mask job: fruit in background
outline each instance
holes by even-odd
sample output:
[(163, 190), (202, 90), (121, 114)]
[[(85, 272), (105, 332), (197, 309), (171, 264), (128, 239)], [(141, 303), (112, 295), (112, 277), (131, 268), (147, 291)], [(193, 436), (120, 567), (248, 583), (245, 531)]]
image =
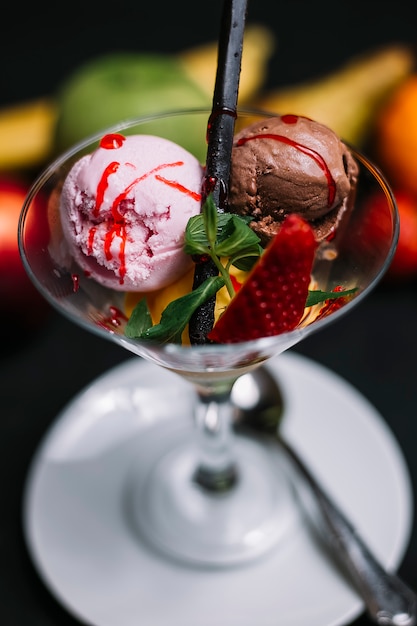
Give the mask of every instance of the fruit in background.
[[(154, 111), (156, 107), (165, 108), (210, 107), (217, 63), (217, 42), (210, 42), (203, 45), (192, 47), (175, 55), (163, 56), (144, 53), (99, 58), (79, 67), (63, 83), (61, 93), (47, 98), (17, 104), (0, 109), (0, 171), (5, 171), (41, 167), (56, 154), (88, 135), (122, 119)], [(239, 95), (239, 103), (246, 103), (256, 96), (267, 75), (267, 64), (275, 46), (273, 35), (265, 26), (248, 25), (245, 34)], [(177, 121), (179, 129), (173, 129), (173, 137), (179, 139), (179, 133), (191, 139), (193, 135)], [(55, 122), (60, 111), (59, 129)], [(206, 154), (200, 154), (203, 161)]]
[[(59, 112), (56, 130), (55, 147), (58, 153), (86, 137), (113, 125), (124, 119), (150, 114), (160, 111), (205, 107), (211, 104), (207, 95), (187, 75), (177, 60), (172, 56), (135, 53), (118, 53), (98, 57), (81, 66), (65, 80), (58, 95), (58, 104)], [(194, 153), (201, 142), (201, 134), (195, 137), (194, 129), (190, 129), (179, 115), (172, 124), (171, 140), (182, 143), (185, 137), (188, 141), (187, 149)], [(146, 132), (152, 132), (148, 127)]]
[(394, 192), (400, 216), (400, 231), (398, 245), (392, 262), (387, 273), (387, 278), (398, 279), (409, 279), (417, 277), (417, 199), (404, 190), (398, 190)]
[(375, 129), (374, 145), (375, 157), (392, 183), (392, 184), (411, 192), (417, 197), (417, 74), (413, 73), (397, 88), (381, 109), (376, 120)]
[[(31, 325), (36, 324), (45, 313), (48, 307), (44, 299), (33, 285), (26, 272), (19, 254), (17, 234), (19, 217), (28, 189), (28, 185), (20, 179), (10, 176), (3, 175), (0, 179), (0, 283), (1, 305), (0, 315), (2, 319), (9, 316), (13, 319), (17, 316), (24, 319)], [(39, 246), (41, 245), (43, 236), (38, 229)]]
[[(276, 43), (274, 35), (267, 27), (250, 23), (246, 28), (244, 36), (240, 79), (239, 86), (239, 105), (250, 103), (258, 94), (266, 80), (268, 72), (268, 63), (276, 47)], [(179, 60), (188, 76), (207, 94), (211, 103), (215, 80), (217, 64), (218, 45), (216, 41), (205, 44), (188, 49), (178, 55)]]
[(52, 153), (53, 141), (53, 136), (57, 113), (57, 109), (53, 99), (44, 98), (5, 107), (0, 110), (0, 171), (7, 171), (35, 167), (46, 162)]
[[(56, 130), (55, 143), (56, 152), (60, 152), (89, 135), (113, 125), (123, 119), (170, 110), (211, 107), (217, 62), (217, 41), (201, 46), (193, 47), (175, 55), (140, 53), (122, 53), (105, 55), (94, 59), (80, 66), (63, 83), (57, 96), (59, 113)], [(274, 49), (275, 42), (271, 33), (266, 27), (248, 26), (244, 41), (239, 93), (239, 103), (245, 103), (255, 97), (266, 78), (268, 61)], [(205, 146), (201, 147), (201, 130), (205, 134), (205, 128), (191, 129), (178, 117), (172, 127), (171, 140), (180, 143), (187, 143), (183, 146), (201, 159), (205, 160)]]
[(358, 147), (362, 146), (368, 138), (377, 111), (384, 101), (413, 70), (415, 59), (412, 49), (406, 46), (392, 45), (354, 58), (344, 66), (332, 73), (309, 82), (273, 90), (259, 97), (254, 104), (261, 109), (280, 113), (292, 113), (309, 117), (328, 126), (346, 141)]
[[(385, 278), (392, 282), (400, 281), (415, 278), (417, 277), (417, 199), (413, 197), (410, 193), (401, 189), (394, 189), (394, 194), (398, 208), (400, 220), (400, 228), (398, 244), (392, 261), (386, 273)], [(366, 236), (363, 236), (358, 239), (359, 246), (363, 241), (374, 241), (373, 245), (378, 246), (378, 239), (380, 235), (384, 239), (384, 227), (390, 228), (390, 225), (385, 225), (381, 220), (381, 207), (385, 205), (386, 201), (384, 194), (380, 193), (373, 196), (368, 199), (368, 220), (365, 226), (369, 230)]]

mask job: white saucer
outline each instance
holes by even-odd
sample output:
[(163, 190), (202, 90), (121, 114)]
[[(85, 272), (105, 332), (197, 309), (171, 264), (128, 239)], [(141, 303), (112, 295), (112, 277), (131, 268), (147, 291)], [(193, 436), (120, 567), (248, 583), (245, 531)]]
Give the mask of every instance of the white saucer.
[[(183, 395), (185, 384), (177, 376), (135, 357), (99, 378), (76, 398), (59, 417), (35, 457), (28, 477), (24, 501), (24, 526), (29, 550), (39, 573), (53, 594), (79, 620), (95, 626), (213, 626), (220, 623), (229, 626), (306, 626), (337, 626), (354, 620), (363, 610), (362, 602), (353, 588), (310, 534), (307, 523), (284, 548), (245, 567), (214, 570), (195, 569), (179, 566), (160, 558), (139, 543), (126, 526), (120, 492), (135, 438), (155, 415), (154, 389), (164, 383)], [(312, 361), (291, 353), (286, 353), (268, 364), (278, 377), (286, 398), (287, 408), (283, 426), (286, 436), (300, 452), (327, 490), (336, 500), (385, 567), (395, 570), (400, 563), (410, 538), (412, 517), (411, 482), (401, 451), (385, 422), (365, 398), (339, 377)]]

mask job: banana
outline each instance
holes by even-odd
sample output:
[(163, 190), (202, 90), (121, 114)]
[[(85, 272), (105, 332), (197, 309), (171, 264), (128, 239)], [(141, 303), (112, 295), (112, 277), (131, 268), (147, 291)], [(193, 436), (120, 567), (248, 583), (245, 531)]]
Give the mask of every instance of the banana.
[(304, 115), (327, 125), (346, 141), (358, 147), (364, 144), (372, 130), (376, 113), (386, 97), (412, 72), (415, 62), (415, 57), (411, 48), (400, 45), (393, 45), (374, 50), (353, 58), (344, 66), (332, 73), (312, 81), (292, 86), (274, 89), (258, 98), (254, 104), (257, 108), (282, 114), (289, 113)]
[[(266, 27), (258, 25), (248, 25), (245, 32), (242, 53), (242, 58), (239, 91), (239, 105), (246, 104), (256, 97), (265, 82), (268, 71), (268, 62), (275, 49), (275, 38), (270, 30)], [(217, 42), (212, 42), (191, 48), (178, 54), (178, 58), (187, 74), (209, 97), (211, 102), (214, 87), (217, 64)]]
[(51, 154), (53, 143), (54, 129), (57, 113), (57, 107), (52, 99), (42, 98), (13, 105), (0, 109), (0, 171), (6, 171), (36, 167), (44, 164)]

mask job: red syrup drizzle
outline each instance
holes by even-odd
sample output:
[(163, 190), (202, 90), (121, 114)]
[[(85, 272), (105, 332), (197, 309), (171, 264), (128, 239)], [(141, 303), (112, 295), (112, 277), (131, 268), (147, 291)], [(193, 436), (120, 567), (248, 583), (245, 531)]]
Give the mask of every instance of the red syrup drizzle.
[(97, 322), (98, 326), (111, 331), (120, 327), (123, 323), (128, 321), (128, 319), (124, 312), (111, 304), (109, 307), (109, 315), (101, 317)]
[(155, 179), (156, 179), (177, 190), (193, 198), (194, 200), (199, 201), (201, 200), (201, 194), (193, 191), (187, 188), (176, 181), (171, 181), (159, 175), (155, 175)]
[(214, 189), (217, 181), (216, 177), (212, 176), (208, 176), (204, 178), (202, 186), (202, 195), (205, 199)]
[[(326, 178), (328, 186), (328, 206), (331, 207), (334, 201), (336, 193), (336, 184), (331, 174), (330, 170), (322, 156), (314, 150), (289, 138), (282, 135), (271, 133), (265, 133), (242, 138), (237, 141), (237, 146), (241, 146), (252, 140), (259, 139), (272, 139), (287, 144), (310, 157), (314, 160), (323, 172)], [(280, 118), (286, 124), (295, 124), (300, 116), (293, 115), (285, 115)]]
[(79, 288), (79, 275), (74, 273), (71, 276), (73, 287), (73, 293), (74, 293), (78, 292)]
[[(113, 332), (113, 329), (116, 329), (122, 326), (122, 324), (128, 321), (128, 318), (123, 311), (113, 305), (109, 305), (109, 313), (107, 316), (103, 316), (95, 322), (100, 327)], [(80, 285), (80, 278), (78, 274), (72, 273), (71, 277), (73, 285), (73, 291), (74, 293), (78, 292)]]
[[(113, 256), (111, 249), (112, 242), (116, 238), (120, 238), (119, 257), (120, 265), (119, 270), (120, 284), (123, 284), (126, 272), (125, 253), (125, 249), (127, 237), (126, 228), (126, 222), (124, 216), (119, 210), (122, 202), (126, 199), (133, 188), (143, 181), (151, 176), (162, 183), (180, 192), (190, 196), (197, 201), (201, 201), (201, 194), (193, 191), (180, 184), (179, 182), (167, 179), (158, 174), (163, 169), (181, 167), (185, 164), (183, 161), (168, 163), (164, 163), (155, 167), (132, 181), (114, 200), (111, 209), (113, 220), (113, 225), (109, 227), (104, 243), (104, 250), (107, 260), (111, 260)], [(109, 178), (117, 172), (121, 164), (116, 161), (112, 161), (105, 169), (97, 187), (96, 197), (96, 201), (93, 214), (96, 218), (99, 215), (100, 209), (104, 201), (104, 196), (109, 184)], [(106, 149), (117, 149), (121, 147), (126, 139), (123, 135), (117, 134), (108, 134), (103, 137), (100, 142), (100, 147)], [(94, 238), (97, 229), (93, 226), (89, 231), (88, 248), (88, 253), (92, 254)]]
[(123, 144), (126, 138), (122, 135), (117, 133), (110, 133), (103, 136), (99, 142), (99, 146), (104, 149), (115, 149), (120, 148)]

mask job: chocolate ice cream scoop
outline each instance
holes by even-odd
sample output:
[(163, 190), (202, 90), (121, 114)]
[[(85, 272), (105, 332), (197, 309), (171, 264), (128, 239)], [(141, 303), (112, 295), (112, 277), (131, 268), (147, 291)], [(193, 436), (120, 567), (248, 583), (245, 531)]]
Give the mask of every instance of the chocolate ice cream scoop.
[(252, 217), (251, 226), (265, 244), (276, 234), (284, 217), (290, 213), (298, 213), (311, 223), (318, 241), (328, 238), (337, 227), (343, 215), (351, 205), (356, 186), (358, 166), (348, 148), (330, 128), (304, 117), (289, 114), (265, 119), (248, 126), (236, 135), (233, 146), (229, 194), (229, 210), (235, 213)]

